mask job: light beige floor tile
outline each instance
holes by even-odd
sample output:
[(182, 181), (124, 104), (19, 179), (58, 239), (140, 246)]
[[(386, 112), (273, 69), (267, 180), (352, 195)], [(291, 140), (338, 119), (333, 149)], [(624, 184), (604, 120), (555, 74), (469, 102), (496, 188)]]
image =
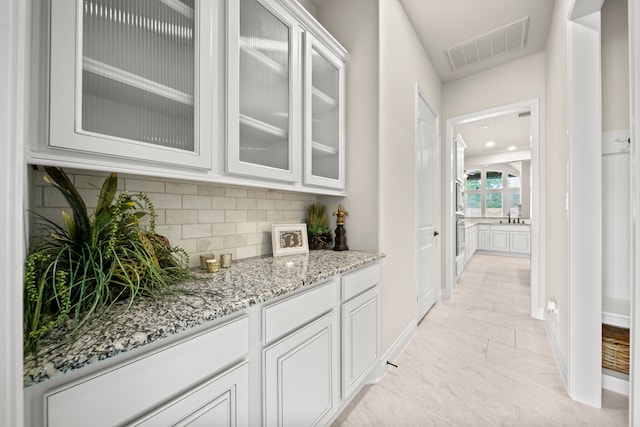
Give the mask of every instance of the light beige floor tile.
[(530, 317), (530, 284), (529, 259), (476, 253), (467, 266), (463, 275), (453, 289), (453, 297), (436, 305), (419, 324), (415, 336), (395, 362), (399, 368), (391, 367), (379, 383), (365, 388), (335, 422), (334, 426), (454, 426), (459, 427), (496, 426), (523, 427), (624, 426), (628, 423), (628, 398), (614, 393), (603, 391), (603, 409), (596, 409), (573, 401), (567, 395), (551, 349), (544, 323)]

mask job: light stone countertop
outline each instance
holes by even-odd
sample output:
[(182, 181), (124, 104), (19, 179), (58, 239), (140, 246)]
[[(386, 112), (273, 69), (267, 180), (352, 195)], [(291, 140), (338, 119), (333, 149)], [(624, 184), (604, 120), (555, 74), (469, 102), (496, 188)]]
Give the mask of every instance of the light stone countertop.
[[(151, 343), (242, 310), (331, 277), (363, 266), (384, 258), (383, 254), (370, 252), (321, 250), (302, 255), (293, 255), (281, 257), (258, 257), (235, 261), (230, 268), (222, 269), (215, 273), (198, 272), (193, 280), (188, 280), (176, 286), (177, 292), (159, 299), (138, 298), (129, 310), (111, 319), (96, 319), (90, 330), (72, 343), (62, 346), (56, 345), (70, 332), (61, 327), (43, 341), (39, 357), (25, 356), (23, 382), (26, 387)], [(115, 312), (122, 309), (124, 302), (114, 306)]]

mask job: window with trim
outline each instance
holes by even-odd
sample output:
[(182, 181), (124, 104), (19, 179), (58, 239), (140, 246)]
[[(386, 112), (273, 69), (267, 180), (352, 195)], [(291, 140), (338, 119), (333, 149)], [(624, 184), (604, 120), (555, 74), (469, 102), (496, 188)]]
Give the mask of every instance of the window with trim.
[(509, 215), (516, 217), (520, 215), (521, 202), (520, 187), (520, 177), (514, 173), (502, 171), (494, 169), (477, 169), (468, 171), (465, 188), (465, 215), (469, 217), (505, 217)]

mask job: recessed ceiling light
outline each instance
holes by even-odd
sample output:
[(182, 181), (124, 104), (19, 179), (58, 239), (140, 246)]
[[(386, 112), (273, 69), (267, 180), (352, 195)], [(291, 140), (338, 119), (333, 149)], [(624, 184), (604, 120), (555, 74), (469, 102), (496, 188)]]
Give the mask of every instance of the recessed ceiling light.
[(493, 141), (487, 141), (485, 144), (486, 147), (491, 147), (495, 146), (495, 142)]
[(509, 146), (508, 149), (507, 147), (508, 151), (512, 151), (516, 150), (516, 147), (512, 145), (513, 146)]
[(487, 124), (483, 124), (485, 125), (481, 125), (480, 128), (484, 129), (488, 129), (490, 126)]

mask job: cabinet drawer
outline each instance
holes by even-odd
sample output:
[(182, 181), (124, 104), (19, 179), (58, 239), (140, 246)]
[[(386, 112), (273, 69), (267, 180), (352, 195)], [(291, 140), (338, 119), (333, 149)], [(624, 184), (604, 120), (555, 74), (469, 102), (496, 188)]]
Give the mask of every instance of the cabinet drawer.
[(315, 318), (332, 309), (337, 306), (337, 283), (334, 279), (327, 283), (264, 308), (263, 314), (264, 334), (264, 342), (268, 343), (277, 338), (296, 329)]
[(248, 361), (243, 363), (193, 389), (150, 414), (146, 416), (142, 420), (132, 423), (129, 427), (179, 426), (196, 425), (223, 426), (248, 426)]
[(376, 263), (349, 274), (342, 277), (342, 300), (345, 301), (378, 284), (380, 280), (380, 264)]
[(183, 390), (191, 387), (230, 363), (248, 353), (249, 343), (249, 317), (243, 317), (163, 349), (100, 373), (85, 380), (68, 385), (45, 396), (46, 415), (48, 427), (99, 426), (113, 426), (147, 411), (173, 396), (177, 390)]

